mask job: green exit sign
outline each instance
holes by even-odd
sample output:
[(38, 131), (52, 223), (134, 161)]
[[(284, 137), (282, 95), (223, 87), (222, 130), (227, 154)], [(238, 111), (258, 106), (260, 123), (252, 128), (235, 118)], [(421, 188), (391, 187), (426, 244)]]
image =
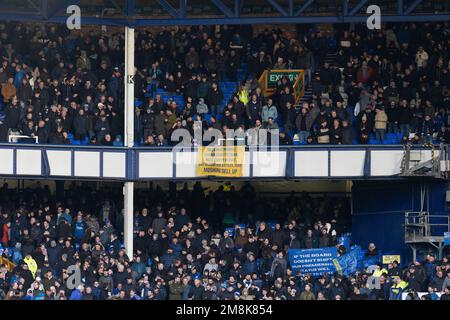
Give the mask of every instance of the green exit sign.
[(282, 78), (284, 77), (288, 77), (288, 78), (293, 85), (297, 79), (302, 73), (304, 71), (296, 70), (288, 70), (284, 71), (280, 70), (272, 70), (268, 72), (267, 81), (267, 87), (269, 88), (273, 88), (277, 86), (277, 82)]

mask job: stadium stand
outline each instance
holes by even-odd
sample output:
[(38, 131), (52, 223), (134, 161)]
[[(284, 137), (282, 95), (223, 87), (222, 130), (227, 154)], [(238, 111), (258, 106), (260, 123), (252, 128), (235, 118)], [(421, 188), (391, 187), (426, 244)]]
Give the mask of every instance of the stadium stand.
[[(123, 215), (119, 188), (107, 187), (97, 190), (87, 185), (71, 185), (63, 195), (52, 193), (48, 186), (38, 186), (17, 191), (5, 184), (0, 191), (1, 207), (1, 238), (0, 299), (51, 300), (86, 300), (107, 299), (130, 300), (320, 300), (385, 300), (420, 299), (449, 299), (450, 272), (448, 256), (439, 261), (429, 254), (426, 259), (401, 268), (395, 260), (382, 266), (379, 251), (374, 243), (360, 253), (364, 262), (356, 274), (327, 273), (319, 277), (293, 271), (286, 254), (288, 249), (337, 247), (339, 257), (343, 256), (351, 249), (348, 243), (340, 243), (340, 236), (349, 230), (349, 203), (347, 198), (322, 198), (304, 193), (300, 196), (292, 194), (282, 197), (264, 197), (256, 192), (248, 182), (238, 191), (224, 185), (215, 190), (206, 191), (199, 182), (190, 189), (186, 185), (175, 193), (166, 191), (159, 187), (138, 191), (136, 196), (137, 206), (134, 222), (134, 257), (127, 257), (122, 245)], [(71, 288), (68, 284), (71, 264), (80, 267), (82, 282)], [(377, 265), (375, 272), (380, 280), (380, 288), (370, 289), (368, 285), (372, 273), (367, 269), (369, 260)]]
[[(178, 191), (159, 187), (136, 190), (132, 257), (127, 255), (124, 246), (123, 189), (98, 184), (95, 188), (88, 183), (73, 184), (60, 195), (45, 186), (16, 190), (5, 184), (0, 190), (0, 299), (11, 300), (399, 300), (450, 300), (450, 254), (437, 258), (431, 253), (407, 265), (395, 260), (385, 263), (381, 257), (392, 253), (379, 250), (374, 242), (364, 249), (351, 242), (348, 232), (352, 229), (349, 198), (298, 194), (265, 196), (255, 191), (249, 182), (237, 191), (233, 185), (225, 184), (216, 190), (206, 189), (198, 181), (191, 189), (186, 185)], [(389, 24), (383, 31), (370, 31), (361, 27), (337, 26), (331, 33), (315, 28), (288, 33), (279, 28), (256, 31), (250, 26), (160, 28), (152, 32), (143, 28), (136, 31), (135, 142), (138, 147), (172, 147), (175, 143), (169, 138), (178, 128), (191, 131), (201, 122), (203, 129), (281, 129), (280, 145), (416, 144), (449, 143), (450, 72), (448, 24), (432, 23)], [(19, 142), (49, 144), (123, 146), (124, 88), (123, 69), (124, 35), (112, 29), (106, 32), (96, 29), (78, 34), (56, 25), (0, 22), (0, 142), (8, 142), (12, 137)], [(317, 276), (296, 271), (288, 253), (300, 249), (335, 250), (337, 257), (333, 261), (336, 271)], [(296, 84), (287, 75), (277, 81), (272, 95), (267, 97), (258, 79), (268, 70), (298, 70), (304, 70), (304, 94), (299, 98)], [(70, 287), (72, 265), (80, 271), (80, 281)], [(16, 169), (17, 150), (10, 159)], [(374, 276), (379, 282), (375, 289), (370, 284)], [(349, 256), (357, 265), (345, 265)], [(368, 199), (363, 194), (358, 200), (370, 203)], [(420, 185), (420, 199), (426, 201)], [(392, 197), (401, 193), (396, 189)]]
[[(237, 26), (217, 30), (207, 27), (164, 28), (157, 32), (139, 30), (137, 37), (136, 115), (135, 120), (136, 142), (147, 146), (172, 145), (171, 133), (178, 128), (192, 129), (196, 121), (201, 121), (205, 130), (212, 127), (222, 130), (239, 128), (278, 129), (287, 133), (281, 139), (281, 144), (398, 144), (409, 140), (413, 143), (449, 142), (447, 110), (450, 102), (449, 84), (448, 31), (445, 25), (437, 23), (412, 24), (393, 24), (388, 30), (371, 32), (363, 28), (338, 27), (329, 35), (320, 30), (298, 31), (295, 35), (283, 33), (282, 29), (265, 30), (258, 33), (252, 32), (251, 27)], [(116, 32), (102, 33), (94, 30), (79, 36), (69, 35), (62, 27), (14, 23), (1, 23), (1, 36), (2, 65), (0, 71), (2, 119), (0, 123), (0, 141), (7, 142), (9, 133), (38, 137), (39, 143), (60, 144), (65, 143), (80, 144), (123, 145), (123, 57), (123, 34)], [(293, 97), (293, 83), (286, 77), (279, 79), (270, 105), (257, 79), (266, 69), (305, 69), (305, 94), (297, 103)], [(211, 89), (213, 83), (218, 84), (218, 91)]]

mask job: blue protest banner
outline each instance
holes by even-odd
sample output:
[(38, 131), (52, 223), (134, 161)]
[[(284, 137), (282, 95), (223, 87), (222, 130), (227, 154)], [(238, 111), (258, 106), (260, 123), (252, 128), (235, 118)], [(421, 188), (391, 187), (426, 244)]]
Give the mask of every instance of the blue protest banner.
[(349, 252), (337, 258), (335, 262), (336, 262), (336, 268), (338, 272), (343, 274), (346, 276), (348, 276), (356, 271), (358, 267), (358, 263), (360, 258), (361, 248), (358, 246), (353, 246)]
[(325, 247), (327, 248), (309, 249), (290, 249), (288, 252), (290, 264), (292, 269), (294, 273), (301, 272), (302, 274), (309, 273), (314, 276), (320, 276), (326, 273), (334, 273), (336, 270), (333, 259), (337, 258), (337, 249), (334, 247)]
[(350, 248), (351, 235), (350, 233), (346, 233), (341, 236), (340, 235), (337, 239), (338, 244), (343, 246), (348, 249)]

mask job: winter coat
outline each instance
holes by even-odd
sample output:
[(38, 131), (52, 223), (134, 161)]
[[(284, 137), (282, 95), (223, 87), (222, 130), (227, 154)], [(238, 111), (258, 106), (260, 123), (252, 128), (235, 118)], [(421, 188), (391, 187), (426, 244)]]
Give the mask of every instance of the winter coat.
[(183, 293), (184, 289), (182, 284), (173, 282), (174, 283), (169, 284), (169, 300), (182, 300)]
[(300, 300), (316, 300), (314, 293), (311, 291), (303, 291), (300, 295)]
[(287, 262), (285, 258), (281, 258), (277, 257), (273, 260), (271, 268), (270, 273), (271, 276), (274, 277), (284, 276), (286, 272), (287, 266)]
[(210, 88), (207, 95), (206, 99), (209, 105), (213, 106), (217, 106), (220, 105), (224, 97), (222, 92), (218, 87), (215, 91), (213, 88)]
[(264, 105), (261, 112), (261, 117), (263, 122), (268, 122), (269, 117), (270, 118), (273, 118), (275, 121), (278, 117), (278, 111), (276, 107), (276, 106), (273, 105), (269, 107), (270, 106)]
[(13, 105), (11, 104), (7, 106), (6, 111), (6, 123), (8, 127), (9, 128), (13, 129), (17, 129), (19, 125), (21, 114), (21, 109), (19, 105)]
[(450, 277), (448, 276), (447, 276), (444, 281), (442, 285), (442, 291), (444, 291), (444, 289), (450, 286)]
[(75, 134), (82, 135), (87, 133), (88, 131), (88, 124), (89, 120), (87, 115), (79, 115), (79, 114), (75, 116), (73, 124)]
[(276, 231), (272, 232), (270, 241), (273, 245), (277, 245), (279, 247), (277, 248), (281, 248), (285, 242), (286, 236), (283, 230), (274, 230)]
[(160, 233), (162, 229), (164, 229), (167, 223), (167, 220), (164, 218), (155, 218), (152, 223), (152, 228), (155, 234), (159, 234)]
[(32, 99), (33, 95), (32, 87), (28, 84), (24, 85), (25, 84), (21, 84), (19, 87), (17, 94), (19, 100), (22, 101), (28, 101)]
[(307, 249), (316, 248), (318, 247), (317, 239), (313, 237), (308, 237), (306, 235), (303, 241), (303, 247)]
[(326, 144), (330, 143), (330, 131), (328, 127), (328, 126), (324, 127), (320, 127), (318, 131), (318, 143), (321, 144)]
[(387, 126), (388, 118), (386, 113), (384, 112), (386, 111), (380, 110), (382, 111), (378, 111), (375, 116), (375, 129), (382, 129), (386, 130)]
[(314, 121), (312, 117), (311, 112), (307, 112), (306, 114), (300, 113), (297, 115), (296, 120), (296, 128), (298, 132), (301, 131), (302, 123), (303, 120), (305, 124), (305, 131), (310, 131)]
[(248, 119), (249, 118), (251, 118), (252, 122), (254, 122), (259, 118), (259, 114), (261, 110), (261, 108), (260, 103), (256, 102), (257, 103), (249, 102), (246, 107), (246, 111)]
[(353, 140), (354, 136), (353, 130), (351, 127), (347, 126), (342, 128), (342, 144), (344, 144), (348, 145), (353, 144)]
[(210, 90), (210, 86), (209, 82), (204, 82), (202, 81), (198, 84), (197, 89), (197, 97), (200, 98), (206, 98), (208, 94), (209, 88)]
[(200, 100), (196, 107), (197, 114), (207, 114), (208, 112), (208, 107), (201, 98)]
[(38, 268), (36, 261), (31, 257), (27, 258), (27, 256), (24, 260), (24, 261), (27, 265), (30, 272), (32, 273), (34, 279), (37, 270)]
[(401, 107), (398, 112), (398, 120), (399, 124), (410, 124), (411, 120), (411, 112), (409, 107)]
[(388, 120), (390, 123), (394, 123), (398, 121), (399, 113), (399, 109), (396, 107), (390, 107), (386, 109), (386, 112)]
[(16, 89), (13, 84), (11, 84), (8, 82), (2, 84), (1, 93), (3, 97), (3, 101), (6, 103), (10, 101), (10, 99), (14, 97), (16, 94)]

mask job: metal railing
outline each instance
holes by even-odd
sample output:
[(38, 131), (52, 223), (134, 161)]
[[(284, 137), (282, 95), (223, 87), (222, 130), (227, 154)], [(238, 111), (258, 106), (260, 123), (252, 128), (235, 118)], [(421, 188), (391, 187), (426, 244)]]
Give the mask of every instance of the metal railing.
[(31, 136), (16, 134), (10, 134), (8, 137), (8, 142), (11, 143), (15, 143), (19, 142), (19, 138), (20, 139), (34, 140), (37, 145), (39, 142), (38, 136)]
[(432, 238), (442, 237), (443, 239), (444, 232), (450, 232), (450, 215), (433, 215), (428, 212), (421, 211), (423, 212), (405, 212), (405, 222), (404, 226), (405, 230), (405, 242), (422, 241), (428, 241)]

